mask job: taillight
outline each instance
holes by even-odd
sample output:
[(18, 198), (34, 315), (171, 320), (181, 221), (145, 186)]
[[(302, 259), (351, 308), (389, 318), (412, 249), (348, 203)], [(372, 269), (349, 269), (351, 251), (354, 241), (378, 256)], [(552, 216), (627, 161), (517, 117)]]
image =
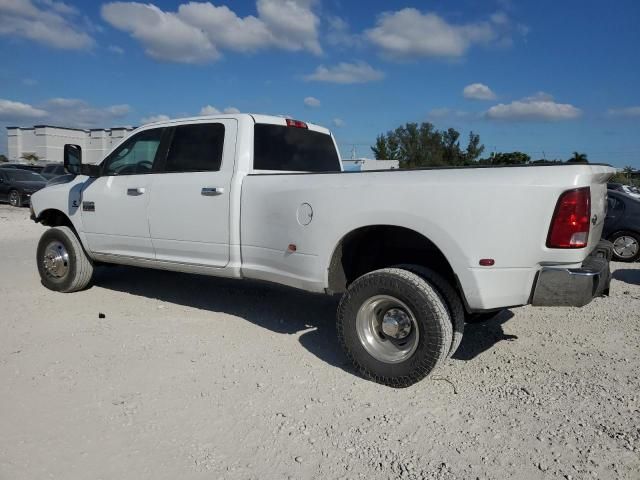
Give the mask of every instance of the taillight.
[(583, 248), (587, 246), (590, 227), (590, 187), (586, 187), (564, 192), (558, 200), (551, 223), (546, 245), (550, 248)]
[(308, 127), (306, 123), (298, 120), (290, 119), (286, 119), (286, 123), (288, 127), (302, 128), (307, 129)]

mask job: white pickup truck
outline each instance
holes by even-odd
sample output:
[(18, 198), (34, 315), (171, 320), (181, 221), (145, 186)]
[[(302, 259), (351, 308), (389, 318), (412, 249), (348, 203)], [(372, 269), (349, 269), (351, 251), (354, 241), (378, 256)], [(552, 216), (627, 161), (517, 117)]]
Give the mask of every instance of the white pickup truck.
[(138, 128), (97, 165), (82, 165), (79, 146), (65, 145), (65, 166), (71, 174), (53, 181), (31, 198), (32, 219), (52, 228), (44, 232), (37, 248), (37, 264), (44, 287), (67, 293), (88, 287), (95, 267), (104, 263), (131, 265), (224, 277), (265, 280), (312, 292), (342, 295), (337, 314), (337, 331), (340, 342), (358, 370), (375, 381), (397, 387), (407, 386), (425, 377), (459, 347), (466, 320), (518, 305), (582, 306), (608, 290), (610, 249), (600, 241), (606, 209), (606, 183), (614, 168), (589, 164), (344, 172), (332, 133), (322, 127), (276, 116), (239, 114), (192, 118), (154, 123)]

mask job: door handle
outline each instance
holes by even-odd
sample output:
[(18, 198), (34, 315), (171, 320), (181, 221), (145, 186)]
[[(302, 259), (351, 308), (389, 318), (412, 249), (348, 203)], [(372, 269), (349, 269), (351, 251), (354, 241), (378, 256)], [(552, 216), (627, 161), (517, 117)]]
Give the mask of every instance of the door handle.
[(201, 191), (201, 195), (206, 196), (215, 196), (220, 195), (224, 193), (224, 188), (220, 187), (203, 187)]
[(141, 195), (145, 193), (145, 189), (143, 188), (128, 188), (127, 191), (127, 195), (132, 196), (137, 196)]

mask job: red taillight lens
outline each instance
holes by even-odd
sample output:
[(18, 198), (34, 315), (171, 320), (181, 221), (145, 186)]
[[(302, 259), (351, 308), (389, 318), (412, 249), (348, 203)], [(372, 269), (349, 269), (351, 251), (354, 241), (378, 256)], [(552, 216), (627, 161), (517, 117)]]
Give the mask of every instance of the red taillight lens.
[(288, 127), (302, 128), (307, 129), (308, 127), (306, 123), (298, 120), (288, 119), (286, 119), (286, 123)]
[(590, 227), (590, 188), (586, 187), (564, 192), (560, 197), (557, 203), (552, 220), (546, 244), (548, 248), (583, 248), (587, 246)]

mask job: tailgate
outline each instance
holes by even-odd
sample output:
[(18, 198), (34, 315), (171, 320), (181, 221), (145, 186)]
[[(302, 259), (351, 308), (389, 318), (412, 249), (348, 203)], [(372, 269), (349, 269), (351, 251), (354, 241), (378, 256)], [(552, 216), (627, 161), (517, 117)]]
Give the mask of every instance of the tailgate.
[(591, 227), (589, 235), (588, 251), (592, 251), (597, 245), (601, 238), (605, 220), (607, 208), (607, 182), (616, 171), (612, 167), (604, 166), (594, 165), (590, 167), (590, 180), (585, 184), (590, 185), (591, 197)]

